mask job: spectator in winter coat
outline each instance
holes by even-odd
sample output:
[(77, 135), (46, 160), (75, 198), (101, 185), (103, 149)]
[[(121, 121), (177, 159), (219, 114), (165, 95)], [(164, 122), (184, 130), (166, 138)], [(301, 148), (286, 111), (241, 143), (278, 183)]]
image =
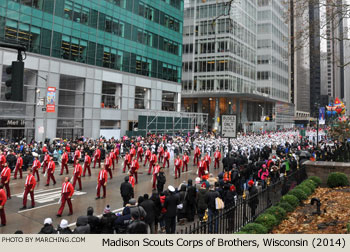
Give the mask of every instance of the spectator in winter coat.
[(248, 182), (248, 186), (249, 196), (248, 205), (251, 209), (251, 215), (254, 220), (255, 218), (255, 213), (258, 203), (259, 205), (258, 191), (255, 185), (253, 180), (251, 180)]
[(127, 205), (123, 210), (122, 215), (117, 217), (114, 224), (114, 227), (117, 234), (125, 234), (128, 226), (130, 224), (131, 218), (130, 209)]
[(161, 167), (159, 172), (156, 177), (157, 179), (157, 187), (158, 193), (159, 193), (163, 192), (165, 183), (166, 183), (166, 178), (164, 172), (164, 168)]
[(207, 202), (205, 200), (207, 192), (205, 183), (204, 185), (203, 183), (197, 194), (197, 213), (200, 220), (201, 221), (203, 221), (203, 216), (204, 218), (205, 211), (208, 207)]
[(224, 186), (223, 200), (224, 202), (225, 209), (227, 209), (235, 205), (235, 198), (237, 195), (236, 191), (235, 186), (228, 183), (227, 182)]
[(174, 234), (176, 231), (176, 221), (177, 205), (179, 205), (179, 199), (178, 195), (175, 194), (175, 189), (173, 186), (169, 185), (168, 189), (169, 193), (169, 196), (165, 198), (164, 207), (167, 209), (165, 217), (166, 227), (166, 233), (169, 234)]
[(196, 188), (192, 185), (192, 181), (190, 178), (188, 181), (187, 191), (186, 204), (186, 210), (187, 214), (186, 214), (188, 222), (194, 221), (194, 217), (196, 209), (196, 197), (197, 193)]
[[(215, 224), (214, 222), (215, 228), (214, 233), (217, 233), (218, 231), (218, 220), (214, 218), (218, 215), (218, 211), (216, 208), (216, 198), (221, 196), (220, 195), (219, 192), (215, 191), (215, 186), (210, 186), (210, 188), (207, 194), (206, 195), (205, 200), (208, 206), (208, 221), (210, 222), (214, 220), (215, 220)], [(212, 225), (209, 225), (209, 233), (212, 233)]]
[(258, 176), (261, 181), (262, 181), (263, 187), (264, 188), (265, 188), (267, 177), (268, 179), (269, 173), (269, 172), (265, 164), (263, 164), (261, 169), (258, 172)]
[(111, 212), (110, 206), (108, 204), (105, 209), (102, 217), (100, 221), (101, 234), (113, 234), (114, 232), (114, 225), (115, 221), (117, 218), (115, 214)]
[(68, 221), (64, 219), (62, 219), (60, 224), (57, 229), (57, 233), (60, 234), (71, 234), (73, 233), (69, 227), (68, 225)]
[(44, 221), (44, 226), (43, 226), (38, 234), (57, 234), (57, 232), (54, 228), (52, 224), (52, 219), (50, 218), (46, 218)]
[(127, 233), (130, 234), (150, 234), (150, 229), (147, 223), (141, 220), (140, 221), (140, 217), (139, 212), (136, 211), (131, 214), (132, 222), (128, 225), (127, 229)]
[(161, 205), (160, 198), (158, 192), (155, 190), (153, 190), (152, 193), (152, 195), (150, 199), (154, 202), (155, 208), (155, 213), (154, 211), (155, 219), (154, 225), (155, 227), (155, 233), (157, 233), (158, 229), (159, 218), (160, 218), (162, 206)]
[(88, 207), (87, 211), (88, 223), (90, 226), (90, 233), (93, 234), (97, 234), (99, 233), (100, 219), (96, 216), (93, 215), (94, 211), (95, 210), (91, 207)]
[(88, 223), (88, 217), (86, 216), (79, 216), (76, 223), (76, 227), (74, 231), (74, 234), (90, 234), (90, 225)]
[(134, 191), (132, 185), (128, 182), (129, 180), (129, 176), (127, 176), (124, 178), (124, 182), (121, 184), (120, 189), (120, 193), (123, 199), (123, 206), (124, 206), (128, 203), (130, 199), (134, 197)]
[(152, 234), (156, 233), (155, 232), (155, 214), (156, 210), (155, 203), (150, 199), (148, 194), (144, 194), (143, 199), (144, 197), (144, 200), (139, 206), (143, 207), (146, 212), (146, 217), (144, 220), (149, 226)]
[(209, 175), (209, 177), (207, 181), (209, 182), (209, 185), (215, 185), (215, 182), (217, 182), (217, 180), (211, 172)]
[[(186, 210), (187, 206), (186, 203), (187, 203), (185, 198), (187, 194), (186, 192), (187, 188), (188, 187), (184, 184), (182, 184), (180, 190), (178, 194), (179, 198), (179, 204), (180, 206), (178, 207), (177, 216), (178, 222), (180, 222), (180, 225), (183, 225), (185, 220), (184, 218), (186, 217)], [(182, 203), (182, 207), (181, 209), (181, 205)]]
[(129, 204), (125, 205), (128, 206), (129, 206), (130, 210), (130, 214), (132, 215), (132, 213), (136, 211), (139, 212), (140, 220), (144, 220), (146, 218), (147, 214), (143, 207), (141, 206), (136, 205), (136, 200), (134, 199), (130, 199)]

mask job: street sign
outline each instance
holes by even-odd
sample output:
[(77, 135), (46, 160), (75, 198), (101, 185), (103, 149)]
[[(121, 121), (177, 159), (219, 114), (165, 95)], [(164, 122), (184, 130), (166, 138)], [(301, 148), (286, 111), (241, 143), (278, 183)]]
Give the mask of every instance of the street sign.
[(222, 115), (221, 118), (221, 123), (222, 121), (221, 128), (221, 133), (222, 137), (227, 138), (235, 138), (236, 136), (236, 130), (237, 126), (236, 115)]
[(44, 106), (44, 98), (39, 98), (37, 104), (37, 106)]
[(46, 110), (46, 108), (42, 108), (42, 111), (45, 112)]

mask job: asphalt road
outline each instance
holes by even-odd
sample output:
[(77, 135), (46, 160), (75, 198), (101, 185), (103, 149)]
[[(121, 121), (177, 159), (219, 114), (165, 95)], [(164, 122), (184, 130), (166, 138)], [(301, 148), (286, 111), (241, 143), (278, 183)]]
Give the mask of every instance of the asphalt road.
[[(77, 218), (82, 215), (86, 215), (86, 210), (91, 205), (95, 210), (94, 214), (98, 215), (102, 214), (105, 207), (108, 203), (112, 210), (120, 210), (123, 206), (123, 202), (120, 193), (120, 186), (124, 179), (127, 173), (122, 173), (122, 164), (120, 161), (113, 172), (113, 179), (108, 179), (107, 190), (107, 197), (104, 199), (95, 200), (96, 195), (97, 177), (99, 169), (91, 169), (92, 173), (91, 177), (88, 176), (82, 177), (82, 191), (77, 190), (79, 187), (77, 182), (75, 193), (72, 198), (73, 210), (73, 215), (68, 217), (68, 205), (66, 204), (62, 217), (55, 217), (60, 206), (58, 203), (60, 197), (61, 187), (65, 175), (59, 176), (60, 166), (56, 165), (55, 177), (57, 182), (53, 187), (51, 180), (50, 186), (45, 187), (46, 179), (40, 172), (40, 180), (35, 189), (35, 194), (36, 208), (30, 208), (31, 204), (30, 196), (28, 195), (27, 210), (19, 210), (22, 206), (22, 198), (26, 172), (24, 174), (23, 179), (13, 180), (13, 175), (12, 173), (10, 184), (12, 199), (8, 200), (6, 204), (5, 209), (7, 220), (7, 225), (4, 227), (0, 227), (0, 234), (9, 234), (13, 233), (17, 230), (21, 230), (25, 233), (38, 233), (43, 225), (44, 219), (48, 217), (52, 217), (55, 228), (60, 223), (61, 219), (67, 219), (69, 223), (73, 226)], [(190, 178), (194, 180), (197, 177), (196, 172), (197, 167), (192, 165), (192, 159), (190, 159), (189, 167), (189, 171), (181, 174), (181, 178), (175, 180), (174, 171), (173, 160), (170, 161), (170, 168), (165, 170), (167, 182), (165, 188), (170, 185), (177, 187), (184, 181), (186, 181)], [(146, 193), (151, 194), (152, 190), (151, 175), (147, 175), (148, 167), (143, 167), (140, 161), (140, 166), (138, 182), (135, 186), (135, 198)], [(222, 171), (222, 164), (220, 164), (220, 169), (213, 170), (213, 161), (209, 171), (215, 175)], [(69, 175), (72, 175), (73, 170), (73, 166), (69, 165)]]

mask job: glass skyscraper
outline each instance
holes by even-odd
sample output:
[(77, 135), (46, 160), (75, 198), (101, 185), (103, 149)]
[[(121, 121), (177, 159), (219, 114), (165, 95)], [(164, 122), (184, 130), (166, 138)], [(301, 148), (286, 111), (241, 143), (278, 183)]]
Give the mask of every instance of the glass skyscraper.
[[(274, 34), (272, 29), (271, 20), (266, 26), (266, 34), (262, 36), (262, 28), (259, 23), (261, 20), (258, 15), (262, 12), (260, 1), (246, 0), (239, 1), (219, 0), (190, 0), (185, 3), (183, 41), (183, 59), (182, 90), (183, 110), (208, 113), (212, 129), (219, 130), (220, 120), (220, 115), (227, 113), (233, 113), (237, 115), (238, 127), (242, 130), (272, 129), (278, 127), (286, 127), (287, 124), (276, 125), (277, 119), (283, 115), (284, 111), (277, 112), (276, 107), (277, 102), (288, 103), (289, 92), (288, 85), (288, 76), (287, 57), (286, 63), (282, 63), (280, 52), (276, 56), (276, 50), (281, 47), (281, 40), (273, 39)], [(274, 70), (269, 77), (265, 70), (261, 69), (262, 61), (270, 70), (277, 65), (281, 65), (283, 75), (274, 75), (278, 69)], [(276, 46), (261, 50), (260, 39), (267, 39)], [(284, 34), (287, 30), (288, 24), (279, 24), (283, 29)], [(278, 20), (272, 22), (281, 22), (280, 16)], [(272, 82), (272, 77), (278, 80)], [(265, 118), (265, 122), (260, 121)]]
[[(72, 137), (81, 135), (98, 137), (102, 129), (119, 129), (122, 134), (137, 127), (138, 116), (146, 113), (168, 111), (180, 112), (181, 90), (182, 42), (183, 12), (184, 4), (182, 0), (8, 0), (1, 0), (0, 5), (0, 41), (24, 44), (29, 48), (25, 62), (25, 99), (23, 103), (14, 103), (5, 99), (4, 94), (6, 89), (4, 83), (8, 77), (3, 69), (17, 58), (14, 51), (0, 48), (1, 57), (0, 61), (2, 85), (0, 91), (0, 135), (10, 137), (22, 135), (39, 139), (46, 137)], [(56, 112), (44, 114), (37, 106), (37, 100), (44, 96), (48, 86), (56, 87)], [(8, 122), (9, 118), (16, 121), (21, 119), (22, 129), (13, 128)], [(44, 128), (52, 128), (52, 133), (45, 132)]]

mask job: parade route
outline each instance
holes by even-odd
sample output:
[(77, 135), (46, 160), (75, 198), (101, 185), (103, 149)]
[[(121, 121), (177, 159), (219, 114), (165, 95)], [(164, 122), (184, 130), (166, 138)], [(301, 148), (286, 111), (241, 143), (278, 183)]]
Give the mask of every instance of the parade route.
[[(70, 227), (74, 227), (76, 221), (79, 216), (86, 215), (86, 211), (89, 206), (94, 207), (94, 215), (101, 217), (105, 206), (109, 204), (114, 213), (121, 212), (123, 208), (123, 202), (120, 193), (120, 186), (124, 179), (127, 173), (122, 173), (122, 161), (114, 167), (112, 180), (108, 175), (107, 192), (107, 197), (104, 199), (95, 200), (96, 195), (97, 175), (100, 169), (96, 168), (91, 168), (91, 176), (82, 177), (82, 191), (78, 191), (79, 187), (77, 183), (75, 192), (72, 198), (73, 212), (73, 216), (67, 216), (68, 212), (68, 207), (66, 204), (62, 217), (56, 217), (59, 206), (58, 202), (60, 197), (61, 187), (65, 174), (61, 176), (59, 174), (60, 167), (56, 166), (55, 176), (57, 183), (53, 187), (52, 180), (49, 187), (45, 187), (46, 179), (40, 172), (40, 179), (35, 189), (35, 199), (36, 207), (31, 209), (31, 202), (30, 197), (28, 194), (27, 209), (19, 210), (22, 206), (23, 189), (26, 173), (23, 174), (23, 179), (17, 179), (15, 183), (10, 183), (11, 192), (12, 199), (8, 200), (5, 208), (7, 219), (7, 225), (0, 228), (0, 234), (8, 234), (13, 233), (17, 230), (21, 230), (25, 233), (38, 233), (43, 225), (44, 218), (51, 217), (56, 228), (62, 219), (67, 219)], [(177, 187), (183, 182), (191, 178), (194, 182), (196, 176), (196, 167), (190, 162), (189, 167), (189, 171), (181, 173), (181, 178), (175, 180), (174, 173), (173, 160), (171, 160), (169, 169), (165, 168), (166, 181), (165, 190), (169, 184)], [(140, 173), (138, 177), (139, 180), (134, 189), (136, 199), (146, 193), (151, 194), (152, 190), (151, 175), (147, 175), (148, 170), (148, 166), (144, 167), (140, 161)], [(210, 170), (216, 177), (219, 172), (219, 170), (214, 170), (212, 162)], [(69, 166), (69, 175), (72, 175), (73, 169), (71, 163)], [(220, 164), (220, 172), (222, 170), (222, 164)], [(10, 177), (13, 178), (13, 172)]]

